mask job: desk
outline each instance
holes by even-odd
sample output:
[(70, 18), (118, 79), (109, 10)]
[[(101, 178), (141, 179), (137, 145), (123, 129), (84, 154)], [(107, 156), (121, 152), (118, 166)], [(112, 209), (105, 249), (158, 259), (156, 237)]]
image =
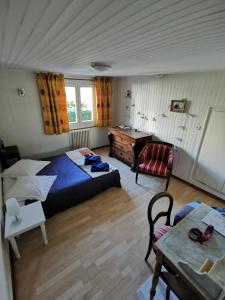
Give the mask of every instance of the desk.
[[(173, 228), (173, 230), (169, 232), (162, 237), (153, 245), (156, 252), (156, 259), (157, 261), (152, 282), (151, 295), (152, 300), (154, 297), (155, 291), (160, 275), (163, 279), (161, 275), (161, 268), (163, 265), (168, 267), (181, 278), (181, 280), (195, 296), (195, 299), (209, 300), (218, 299), (218, 295), (212, 297), (213, 289), (205, 284), (202, 286), (186, 273), (182, 267), (177, 263), (181, 260), (185, 261), (195, 270), (199, 270), (205, 259), (209, 258), (214, 261), (215, 261), (225, 255), (225, 237), (214, 231), (210, 240), (202, 244), (191, 241), (188, 236), (188, 232), (191, 228), (196, 227), (203, 231), (204, 231), (207, 225), (200, 220), (213, 209), (204, 204), (202, 204), (195, 209), (185, 218)], [(218, 282), (224, 288), (224, 278), (216, 282)]]

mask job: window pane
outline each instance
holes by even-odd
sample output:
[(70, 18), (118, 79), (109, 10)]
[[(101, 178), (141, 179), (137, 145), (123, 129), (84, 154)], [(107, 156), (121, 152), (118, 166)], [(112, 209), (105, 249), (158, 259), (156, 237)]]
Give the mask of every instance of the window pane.
[(69, 121), (70, 122), (77, 122), (77, 113), (76, 102), (76, 98), (75, 87), (67, 87), (69, 86), (65, 87), (66, 92), (67, 106), (67, 110)]
[(80, 88), (81, 106), (81, 121), (92, 121), (93, 119), (93, 91), (92, 87), (82, 87)]

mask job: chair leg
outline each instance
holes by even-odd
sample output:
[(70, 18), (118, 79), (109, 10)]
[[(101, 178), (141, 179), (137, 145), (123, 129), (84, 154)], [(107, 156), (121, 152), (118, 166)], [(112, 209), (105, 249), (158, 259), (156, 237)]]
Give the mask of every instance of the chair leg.
[(138, 175), (138, 169), (136, 169), (136, 183), (137, 185)]
[(166, 293), (166, 300), (169, 300), (170, 298), (170, 288), (167, 284)]
[(152, 248), (152, 243), (153, 245), (151, 235), (149, 238), (149, 243), (147, 252), (145, 257), (145, 261), (147, 261), (150, 255)]
[(165, 191), (167, 191), (169, 184), (170, 178), (170, 174), (169, 177), (167, 179), (166, 188), (165, 186)]

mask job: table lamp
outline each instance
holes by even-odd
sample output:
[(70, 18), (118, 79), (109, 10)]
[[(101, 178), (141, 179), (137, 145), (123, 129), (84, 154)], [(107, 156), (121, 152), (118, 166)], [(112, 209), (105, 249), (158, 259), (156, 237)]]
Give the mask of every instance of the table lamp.
[(8, 215), (13, 216), (11, 217), (15, 217), (15, 223), (20, 223), (22, 219), (21, 220), (20, 214), (21, 210), (20, 206), (15, 198), (9, 198), (6, 202), (6, 208)]

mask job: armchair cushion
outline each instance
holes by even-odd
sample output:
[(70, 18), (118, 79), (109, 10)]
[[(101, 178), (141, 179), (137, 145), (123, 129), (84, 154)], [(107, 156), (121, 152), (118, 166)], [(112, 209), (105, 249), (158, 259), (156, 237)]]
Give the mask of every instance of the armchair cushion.
[[(155, 169), (159, 170), (155, 172), (151, 170), (149, 170), (149, 172), (162, 176), (168, 176), (167, 172), (171, 171), (172, 169), (174, 154), (173, 149), (174, 148), (169, 145), (164, 143), (156, 143), (152, 142), (152, 143), (147, 144), (140, 155), (138, 162), (138, 166), (140, 169), (140, 171), (147, 172), (146, 166), (147, 164), (149, 169), (151, 167), (150, 166), (149, 162), (153, 163), (154, 162), (159, 162), (157, 166), (153, 166), (153, 169), (157, 168)], [(166, 166), (167, 170), (162, 166)], [(139, 166), (142, 165), (142, 167)], [(160, 169), (163, 168), (163, 170)], [(161, 168), (160, 166), (161, 163)]]
[(168, 163), (169, 156), (171, 147), (165, 144), (155, 143), (151, 143), (153, 144), (150, 144), (149, 154), (150, 158), (155, 159), (153, 160), (165, 161), (163, 162)]
[(165, 162), (151, 159), (147, 159), (149, 160), (145, 160), (143, 163), (139, 164), (138, 163), (138, 167), (139, 171), (146, 173), (147, 173), (160, 176), (167, 177), (169, 174), (169, 168), (168, 168), (166, 163)]

